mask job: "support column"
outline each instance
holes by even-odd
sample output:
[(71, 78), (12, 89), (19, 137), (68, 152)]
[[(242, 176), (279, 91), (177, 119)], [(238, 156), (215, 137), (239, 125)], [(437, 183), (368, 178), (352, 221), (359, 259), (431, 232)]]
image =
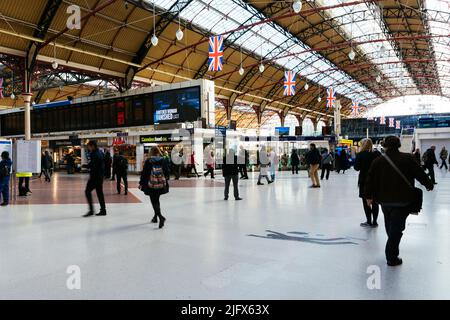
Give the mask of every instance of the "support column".
[(30, 60), (30, 54), (25, 61), (25, 66), (23, 84), (23, 91), (22, 95), (24, 100), (24, 132), (25, 140), (31, 140), (31, 110), (30, 112), (32, 94), (31, 85), (31, 76), (32, 64)]
[(317, 128), (319, 120), (318, 118), (311, 118), (311, 120), (313, 124), (314, 133), (316, 134), (317, 132)]
[(261, 106), (253, 106), (253, 108), (256, 114), (258, 126), (258, 130), (260, 129), (262, 121), (262, 113)]
[(281, 127), (284, 127), (285, 123), (285, 120), (286, 116), (283, 111), (279, 111), (281, 112), (278, 112), (279, 118), (280, 116)]

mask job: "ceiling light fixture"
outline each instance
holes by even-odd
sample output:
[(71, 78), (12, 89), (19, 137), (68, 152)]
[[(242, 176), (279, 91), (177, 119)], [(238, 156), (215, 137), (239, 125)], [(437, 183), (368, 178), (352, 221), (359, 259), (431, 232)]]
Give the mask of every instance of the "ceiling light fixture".
[(299, 13), (301, 11), (302, 7), (302, 2), (297, 0), (293, 2), (293, 6), (292, 6), (295, 13)]

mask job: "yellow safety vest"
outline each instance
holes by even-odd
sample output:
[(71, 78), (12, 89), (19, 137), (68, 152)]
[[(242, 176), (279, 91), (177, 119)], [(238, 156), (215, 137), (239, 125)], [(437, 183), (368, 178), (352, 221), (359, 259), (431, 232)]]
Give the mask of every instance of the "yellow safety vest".
[(16, 177), (20, 178), (21, 177), (32, 177), (32, 173), (28, 172), (21, 172), (19, 173), (20, 172), (16, 173)]

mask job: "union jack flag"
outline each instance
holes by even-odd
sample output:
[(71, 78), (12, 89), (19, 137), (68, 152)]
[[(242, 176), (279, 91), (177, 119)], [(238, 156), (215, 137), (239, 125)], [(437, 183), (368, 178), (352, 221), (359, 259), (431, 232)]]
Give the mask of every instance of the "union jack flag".
[(0, 99), (3, 99), (4, 98), (3, 93), (3, 78), (0, 78)]
[(360, 111), (359, 102), (356, 100), (352, 100), (352, 112), (354, 115), (358, 115)]
[(385, 116), (380, 116), (380, 124), (386, 124), (385, 120)]
[(222, 71), (223, 65), (223, 37), (221, 36), (214, 36), (209, 38), (209, 54), (208, 67), (208, 71)]
[(283, 95), (286, 96), (293, 96), (295, 95), (296, 85), (296, 72), (292, 71), (285, 71), (284, 82), (284, 91)]
[(394, 128), (398, 129), (401, 129), (401, 121), (400, 120), (396, 120), (396, 127)]
[(394, 120), (396, 119), (392, 118), (389, 118), (389, 127), (391, 128), (395, 127)]
[(332, 86), (331, 86), (327, 88), (327, 108), (333, 108), (334, 106), (334, 101), (336, 100), (335, 93)]

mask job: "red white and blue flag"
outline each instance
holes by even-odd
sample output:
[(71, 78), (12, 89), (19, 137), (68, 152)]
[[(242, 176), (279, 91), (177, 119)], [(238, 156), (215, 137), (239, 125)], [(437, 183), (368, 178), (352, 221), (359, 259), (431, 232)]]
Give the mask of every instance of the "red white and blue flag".
[(284, 82), (284, 91), (283, 95), (286, 96), (293, 96), (295, 95), (296, 85), (296, 72), (292, 71), (285, 71)]
[(4, 98), (3, 93), (3, 78), (0, 78), (0, 99), (3, 99)]
[(401, 121), (400, 120), (396, 120), (396, 127), (394, 128), (398, 129), (401, 129)]
[(334, 103), (336, 99), (335, 94), (335, 93), (332, 86), (331, 86), (327, 88), (327, 108), (334, 108)]
[(389, 126), (390, 128), (394, 128), (395, 127), (394, 120), (396, 119), (392, 118), (389, 118)]
[(380, 124), (386, 124), (385, 120), (385, 116), (380, 116)]
[(354, 115), (358, 115), (360, 113), (360, 109), (358, 100), (352, 100), (352, 114)]
[(208, 71), (222, 71), (223, 65), (223, 37), (221, 36), (213, 36), (209, 38), (209, 52), (208, 67)]

